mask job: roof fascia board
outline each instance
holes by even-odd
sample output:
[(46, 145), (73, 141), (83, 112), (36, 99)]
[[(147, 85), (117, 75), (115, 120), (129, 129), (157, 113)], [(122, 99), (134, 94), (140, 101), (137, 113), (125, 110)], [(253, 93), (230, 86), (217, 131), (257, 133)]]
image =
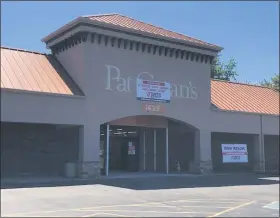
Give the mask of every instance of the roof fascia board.
[(56, 93), (39, 92), (26, 90), (15, 89), (7, 88), (1, 88), (1, 92), (3, 91), (9, 93), (17, 93), (22, 94), (39, 95), (43, 96), (58, 97), (62, 97), (78, 99), (85, 99), (85, 96), (79, 95), (62, 94)]
[(63, 40), (70, 37), (75, 34), (79, 32), (86, 31), (88, 31), (88, 29), (84, 26), (78, 24), (74, 26), (70, 29), (72, 30), (69, 29), (64, 32), (64, 33), (59, 36), (60, 35), (54, 36), (54, 38), (50, 41), (52, 42), (46, 42), (47, 48), (49, 48)]
[(79, 17), (74, 20), (60, 28), (54, 32), (43, 38), (42, 41), (48, 44), (49, 44), (48, 41), (52, 40), (52, 38), (56, 37), (62, 34), (68, 30), (72, 27), (72, 29), (75, 25), (82, 24), (87, 24), (95, 26), (102, 28), (106, 27), (112, 30), (113, 31), (121, 31), (128, 34), (130, 33), (139, 35), (143, 37), (147, 37), (162, 40), (167, 41), (173, 44), (179, 43), (186, 46), (196, 47), (203, 50), (209, 50), (215, 53), (216, 53), (220, 52), (223, 48), (221, 47), (215, 48), (211, 46), (203, 45), (196, 43), (188, 42), (184, 40), (175, 39), (171, 38), (143, 32), (143, 31), (134, 30), (122, 27), (116, 27), (115, 25), (109, 24), (103, 22), (92, 20), (88, 18), (80, 17)]
[(100, 34), (102, 34), (125, 39), (132, 40), (144, 43), (157, 45), (160, 46), (164, 46), (177, 49), (186, 50), (193, 52), (199, 53), (212, 56), (216, 56), (217, 52), (207, 50), (203, 50), (199, 48), (196, 48), (190, 47), (184, 44), (184, 45), (175, 44), (168, 41), (166, 42), (155, 39), (150, 39), (146, 37), (141, 37), (137, 36), (127, 33), (123, 32), (119, 32), (106, 28), (97, 26), (82, 24), (77, 24), (77, 25), (67, 32), (59, 37), (47, 43), (47, 47), (49, 48), (54, 45), (63, 40), (77, 33), (82, 31), (95, 33)]
[(270, 114), (262, 113), (252, 112), (240, 111), (228, 110), (222, 109), (216, 108), (218, 109), (212, 108), (211, 109), (212, 111), (217, 112), (221, 112), (232, 113), (236, 113), (250, 115), (266, 116), (280, 117), (278, 116), (280, 115), (274, 114)]
[(83, 17), (79, 17), (66, 24), (61, 27), (55, 31), (51, 33), (42, 39), (40, 40), (43, 42), (47, 43), (47, 41), (48, 41), (60, 34), (61, 34), (66, 31), (72, 27), (73, 27), (79, 23), (81, 22), (82, 18)]

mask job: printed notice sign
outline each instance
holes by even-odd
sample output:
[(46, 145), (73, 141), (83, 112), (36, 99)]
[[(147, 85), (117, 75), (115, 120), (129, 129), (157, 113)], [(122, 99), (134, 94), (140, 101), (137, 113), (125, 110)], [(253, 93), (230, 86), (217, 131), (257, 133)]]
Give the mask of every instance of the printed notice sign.
[(135, 155), (135, 147), (132, 142), (129, 142), (128, 145), (128, 155)]
[(145, 101), (149, 101), (162, 102), (169, 103), (171, 94), (170, 91), (170, 84), (166, 82), (151, 81), (147, 80), (137, 79), (137, 100)]
[(222, 151), (223, 159), (223, 163), (247, 163), (248, 161), (248, 156), (247, 145), (245, 144), (222, 144)]

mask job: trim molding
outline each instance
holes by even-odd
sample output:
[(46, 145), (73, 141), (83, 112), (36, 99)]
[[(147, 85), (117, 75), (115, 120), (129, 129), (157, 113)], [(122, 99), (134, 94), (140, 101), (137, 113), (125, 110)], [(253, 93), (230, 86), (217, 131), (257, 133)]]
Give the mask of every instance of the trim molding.
[(114, 47), (117, 49), (123, 49), (155, 55), (168, 57), (178, 59), (184, 60), (188, 60), (200, 63), (211, 64), (214, 58), (214, 56), (207, 55), (190, 51), (163, 46), (145, 43), (138, 41), (131, 40), (120, 38), (115, 37), (107, 35), (82, 31), (76, 33), (73, 35), (50, 47), (51, 50), (54, 55), (58, 54), (73, 47), (83, 43), (88, 43), (102, 45), (106, 47)]

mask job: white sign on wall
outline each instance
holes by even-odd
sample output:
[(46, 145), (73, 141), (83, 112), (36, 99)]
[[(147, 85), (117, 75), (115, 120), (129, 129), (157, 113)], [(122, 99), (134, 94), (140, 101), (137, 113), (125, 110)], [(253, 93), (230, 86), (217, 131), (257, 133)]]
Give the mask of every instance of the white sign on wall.
[(136, 92), (137, 96), (137, 100), (146, 101), (152, 101), (169, 103), (171, 94), (170, 93), (170, 84), (166, 82), (153, 81), (147, 80), (137, 79), (137, 88)]
[(223, 163), (247, 163), (248, 161), (248, 156), (247, 145), (245, 144), (222, 144), (222, 151), (223, 159)]

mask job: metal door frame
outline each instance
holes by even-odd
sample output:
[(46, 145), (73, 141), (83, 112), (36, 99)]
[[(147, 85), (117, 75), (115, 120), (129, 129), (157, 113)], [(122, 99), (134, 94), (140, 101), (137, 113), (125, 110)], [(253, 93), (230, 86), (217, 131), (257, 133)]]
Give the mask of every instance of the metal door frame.
[[(141, 132), (141, 137), (143, 141), (143, 171), (146, 171), (146, 134), (146, 130), (149, 129), (153, 130), (153, 171), (156, 172), (157, 168), (157, 156), (156, 158), (157, 152), (157, 148), (156, 150), (157, 142), (156, 138), (157, 134), (157, 129), (159, 128), (149, 127), (143, 127), (145, 128), (141, 128), (143, 132)], [(165, 156), (165, 162), (166, 174), (170, 173), (169, 172), (169, 146), (168, 142), (169, 138), (168, 137), (169, 133), (168, 131), (168, 127), (166, 128), (164, 128), (166, 132), (166, 137)], [(143, 137), (142, 135), (143, 133)]]

